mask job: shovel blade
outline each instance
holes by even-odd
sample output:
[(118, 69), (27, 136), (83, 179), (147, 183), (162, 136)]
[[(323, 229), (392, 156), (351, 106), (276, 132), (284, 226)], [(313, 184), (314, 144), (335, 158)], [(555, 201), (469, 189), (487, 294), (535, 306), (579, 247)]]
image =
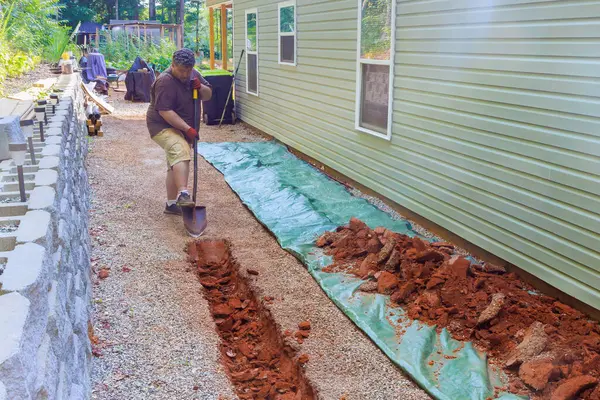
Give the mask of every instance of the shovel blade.
[(196, 238), (200, 237), (204, 232), (207, 226), (206, 207), (204, 206), (197, 206), (193, 207), (182, 207), (182, 212), (184, 224), (185, 228), (190, 236)]

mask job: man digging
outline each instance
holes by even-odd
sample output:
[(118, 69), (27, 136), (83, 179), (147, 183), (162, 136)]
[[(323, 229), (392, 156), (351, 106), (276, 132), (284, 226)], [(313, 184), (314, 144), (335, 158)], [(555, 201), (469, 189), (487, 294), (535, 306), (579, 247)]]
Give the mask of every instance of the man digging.
[(193, 90), (198, 89), (200, 100), (209, 100), (213, 94), (209, 83), (194, 69), (195, 61), (194, 53), (190, 50), (184, 48), (173, 53), (172, 65), (160, 75), (151, 88), (151, 100), (146, 117), (147, 126), (152, 139), (165, 150), (168, 167), (166, 180), (167, 200), (164, 213), (182, 215), (181, 207), (194, 207), (195, 205), (188, 191), (189, 164), (191, 159), (190, 152), (191, 145), (198, 134), (194, 126), (194, 111)]

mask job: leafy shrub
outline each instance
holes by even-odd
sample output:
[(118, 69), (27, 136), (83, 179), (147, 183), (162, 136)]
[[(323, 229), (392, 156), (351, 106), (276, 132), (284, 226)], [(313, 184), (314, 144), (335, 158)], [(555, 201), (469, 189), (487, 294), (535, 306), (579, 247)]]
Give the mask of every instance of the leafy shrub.
[(62, 26), (60, 22), (56, 17), (60, 11), (59, 0), (0, 0), (0, 96), (2, 92), (2, 84), (7, 77), (17, 77), (31, 70), (43, 59), (49, 61), (56, 62), (64, 49), (73, 46), (69, 41), (69, 29)]
[(168, 39), (163, 39), (157, 42), (149, 38), (147, 40), (143, 37), (138, 38), (136, 35), (132, 35), (122, 31), (107, 31), (102, 34), (102, 39), (100, 45), (100, 52), (103, 54), (108, 65), (118, 69), (128, 69), (132, 64), (138, 55), (159, 72), (163, 71), (170, 66), (172, 54), (176, 49), (176, 45)]

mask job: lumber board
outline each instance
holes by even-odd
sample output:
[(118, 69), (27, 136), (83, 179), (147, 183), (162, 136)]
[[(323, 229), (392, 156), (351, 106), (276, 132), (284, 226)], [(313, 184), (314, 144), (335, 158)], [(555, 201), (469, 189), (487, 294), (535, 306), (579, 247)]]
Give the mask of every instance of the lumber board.
[(101, 112), (104, 114), (112, 114), (114, 111), (114, 107), (107, 103), (96, 95), (83, 83), (81, 83), (81, 85), (84, 91), (89, 98), (99, 107)]

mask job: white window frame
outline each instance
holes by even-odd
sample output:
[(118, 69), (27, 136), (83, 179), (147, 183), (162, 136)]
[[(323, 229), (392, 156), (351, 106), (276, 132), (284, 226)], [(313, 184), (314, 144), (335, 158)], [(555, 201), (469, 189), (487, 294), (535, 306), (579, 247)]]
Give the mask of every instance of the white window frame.
[[(280, 65), (297, 66), (297, 11), (296, 0), (283, 2), (278, 4), (278, 62)], [(294, 36), (294, 61), (293, 63), (281, 61), (281, 36)], [(281, 32), (281, 8), (291, 7), (289, 6), (294, 6), (294, 28), (293, 32)]]
[[(259, 68), (258, 64), (259, 42), (258, 36), (259, 32), (258, 15), (257, 7), (250, 9), (245, 9), (245, 18), (244, 22), (245, 26), (245, 41), (244, 45), (246, 52), (246, 93), (259, 97)], [(248, 40), (248, 27), (247, 18), (248, 14), (256, 14), (256, 51), (250, 51), (247, 46)], [(249, 91), (249, 79), (248, 56), (251, 55), (256, 55), (256, 74), (257, 78), (256, 87), (256, 93)]]
[[(394, 72), (396, 25), (396, 0), (391, 0), (392, 11), (391, 16), (390, 60), (377, 60), (361, 59), (361, 52), (362, 22), (362, 0), (358, 0), (358, 17), (357, 25), (358, 29), (357, 44), (356, 82), (355, 129), (389, 141), (392, 135), (394, 84)], [(362, 64), (388, 65), (390, 70), (389, 73), (389, 86), (387, 132), (386, 134), (360, 126), (361, 112), (362, 84)]]

